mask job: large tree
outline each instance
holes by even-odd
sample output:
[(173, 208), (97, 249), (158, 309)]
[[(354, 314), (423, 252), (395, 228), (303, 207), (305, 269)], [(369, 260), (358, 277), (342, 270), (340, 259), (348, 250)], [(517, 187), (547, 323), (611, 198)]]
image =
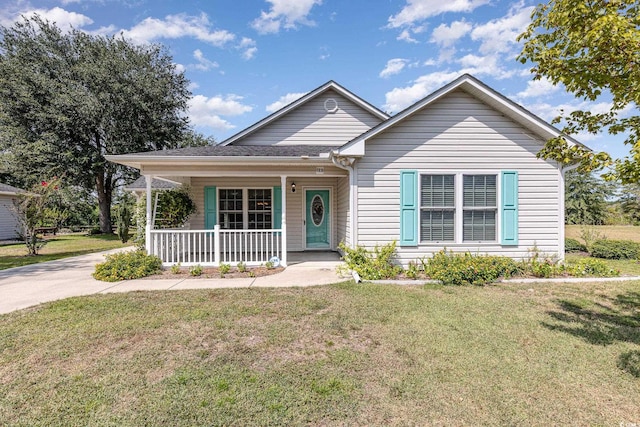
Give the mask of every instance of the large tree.
[(66, 33), (52, 23), (35, 16), (23, 19), (12, 26), (0, 28), (0, 151), (4, 151), (4, 160), (11, 173), (29, 179), (51, 176), (64, 176), (66, 182), (94, 190), (98, 197), (101, 231), (112, 232), (110, 208), (114, 189), (134, 171), (105, 160), (105, 155), (171, 148), (178, 146), (187, 128), (186, 110), (189, 93), (184, 75), (177, 71), (170, 55), (159, 45), (136, 45), (120, 37), (96, 36), (74, 29)]
[[(537, 6), (532, 15), (532, 22), (518, 40), (526, 41), (519, 58), (522, 63), (531, 62), (533, 66), (534, 79), (546, 78), (555, 84), (561, 83), (578, 98), (589, 101), (603, 100), (612, 103), (610, 110), (603, 113), (579, 110), (556, 118), (556, 122), (565, 121), (563, 132), (569, 134), (586, 131), (594, 134), (606, 129), (610, 134), (625, 134), (625, 143), (631, 147), (628, 158), (616, 162), (615, 169), (624, 182), (640, 182), (640, 119), (637, 108), (640, 103), (640, 7), (637, 0), (550, 0)], [(610, 158), (604, 153), (593, 154), (580, 147), (569, 147), (565, 139), (557, 138), (550, 141), (540, 155), (567, 163), (581, 161), (586, 169), (611, 164)]]
[(614, 190), (614, 184), (606, 182), (592, 173), (582, 173), (575, 170), (566, 173), (565, 190), (565, 220), (567, 224), (577, 224), (600, 225), (605, 222), (607, 215), (607, 200), (613, 196)]

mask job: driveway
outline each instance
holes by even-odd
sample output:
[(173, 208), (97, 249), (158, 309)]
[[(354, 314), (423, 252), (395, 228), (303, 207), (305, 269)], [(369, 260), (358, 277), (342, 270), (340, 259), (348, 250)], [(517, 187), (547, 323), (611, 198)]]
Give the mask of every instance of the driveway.
[(105, 254), (121, 250), (121, 249), (73, 257), (4, 270), (0, 271), (0, 314), (26, 308), (46, 302), (77, 296), (105, 293), (147, 290), (169, 290), (215, 288), (256, 287), (286, 287), (324, 285), (345, 280), (336, 274), (336, 268), (339, 262), (336, 257), (310, 262), (299, 262), (289, 266), (283, 272), (273, 275), (255, 278), (227, 279), (201, 279), (197, 278), (171, 279), (143, 279), (110, 283), (96, 280), (91, 276), (97, 263), (102, 262)]

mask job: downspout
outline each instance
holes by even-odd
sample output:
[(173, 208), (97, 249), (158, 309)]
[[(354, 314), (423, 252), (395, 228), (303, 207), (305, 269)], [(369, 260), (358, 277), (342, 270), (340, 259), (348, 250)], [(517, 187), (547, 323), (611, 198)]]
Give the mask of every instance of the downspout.
[(350, 216), (349, 220), (350, 238), (349, 247), (356, 247), (356, 234), (355, 221), (356, 215), (355, 208), (356, 202), (355, 198), (356, 196), (355, 191), (356, 187), (354, 170), (352, 166), (356, 159), (352, 157), (339, 157), (333, 152), (331, 152), (331, 159), (334, 165), (339, 168), (348, 171), (349, 175), (349, 184), (350, 188), (349, 201), (349, 208)]
[(559, 239), (558, 256), (560, 260), (564, 260), (565, 252), (565, 173), (575, 169), (579, 167), (579, 163), (575, 163), (577, 164), (567, 165), (560, 168), (560, 179), (558, 192), (559, 204), (559, 213), (558, 211), (560, 225), (559, 223)]

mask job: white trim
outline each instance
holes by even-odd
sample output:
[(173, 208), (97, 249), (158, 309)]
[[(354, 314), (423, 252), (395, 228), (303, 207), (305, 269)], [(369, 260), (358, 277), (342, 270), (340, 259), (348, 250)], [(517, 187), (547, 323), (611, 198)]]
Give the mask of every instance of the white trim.
[(152, 181), (154, 177), (153, 175), (144, 175), (146, 182), (146, 210), (145, 233), (145, 247), (147, 254), (151, 254), (151, 240), (152, 218), (152, 210), (151, 206), (152, 198)]
[[(191, 177), (218, 177), (222, 178), (227, 177), (238, 177), (261, 178), (269, 177), (270, 178), (276, 178), (281, 176), (283, 172), (282, 170), (275, 170), (271, 172), (234, 171), (219, 172), (214, 170), (174, 170), (170, 171), (159, 169), (152, 169), (154, 175), (164, 174), (165, 175), (183, 175)], [(311, 177), (318, 178), (319, 176), (324, 177), (345, 177), (349, 174), (339, 170), (326, 172), (322, 175), (318, 175), (314, 169), (308, 172), (292, 170), (293, 171), (285, 171), (292, 176), (299, 177)], [(143, 168), (143, 172), (150, 173), (152, 172), (150, 170)]]
[[(334, 234), (334, 225), (336, 218), (336, 212), (334, 198), (334, 186), (315, 186), (304, 186), (302, 189), (302, 219), (303, 223), (302, 242), (304, 251), (316, 251), (333, 250), (335, 249)], [(315, 191), (317, 190), (328, 190), (329, 192), (328, 199), (329, 197), (329, 201), (330, 214), (326, 217), (329, 221), (328, 233), (329, 247), (327, 248), (311, 248), (307, 247), (306, 230), (306, 220), (307, 216), (306, 195), (307, 191)]]
[(281, 248), (282, 254), (281, 264), (285, 267), (287, 266), (287, 254), (288, 250), (287, 245), (287, 218), (286, 214), (287, 206), (287, 175), (281, 175), (281, 222), (282, 236), (281, 240), (282, 250)]

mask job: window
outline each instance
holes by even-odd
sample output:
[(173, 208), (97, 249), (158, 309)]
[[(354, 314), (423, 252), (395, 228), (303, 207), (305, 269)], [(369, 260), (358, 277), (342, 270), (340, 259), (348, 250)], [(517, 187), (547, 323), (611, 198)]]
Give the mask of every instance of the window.
[(422, 175), (420, 187), (420, 240), (433, 242), (440, 241), (455, 241), (455, 175)]
[(272, 229), (272, 214), (271, 191), (270, 189), (248, 189), (248, 196), (249, 203), (248, 210), (248, 229)]
[(219, 224), (222, 229), (243, 229), (243, 189), (219, 189)]
[(497, 208), (496, 187), (497, 175), (463, 175), (463, 241), (494, 241), (496, 238), (496, 222)]
[(272, 229), (272, 189), (219, 189), (219, 224), (222, 229)]
[(419, 196), (420, 201), (419, 232), (420, 242), (461, 242), (496, 242), (497, 230), (497, 174), (477, 175), (456, 174), (428, 175), (420, 175), (420, 183)]

